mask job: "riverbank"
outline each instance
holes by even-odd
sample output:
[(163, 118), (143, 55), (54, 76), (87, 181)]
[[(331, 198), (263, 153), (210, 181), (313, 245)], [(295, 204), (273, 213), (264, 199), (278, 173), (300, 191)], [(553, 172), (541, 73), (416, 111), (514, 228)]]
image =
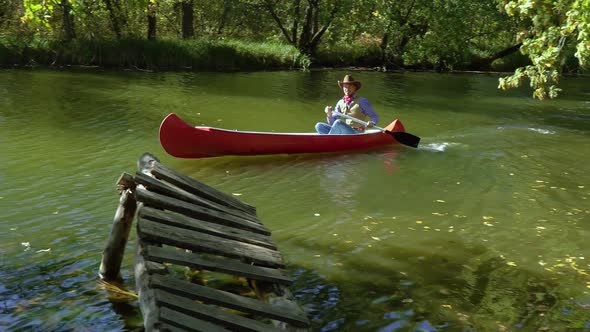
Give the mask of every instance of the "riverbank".
[(0, 66), (8, 67), (63, 66), (95, 66), (107, 68), (116, 68), (172, 70), (209, 70), (218, 71), (284, 69), (307, 69), (312, 61), (292, 46), (279, 43), (263, 42), (258, 43), (233, 40), (160, 40), (154, 41), (135, 39), (107, 40), (76, 40), (69, 43), (61, 43), (36, 40), (25, 41), (0, 38)]
[[(35, 39), (25, 40), (0, 36), (0, 66), (5, 67), (93, 67), (144, 70), (192, 70), (203, 71), (282, 70), (295, 69), (360, 67), (375, 70), (408, 70), (412, 71), (443, 70), (434, 64), (391, 65), (383, 66), (379, 48), (366, 45), (346, 46), (340, 49), (321, 49), (314, 59), (304, 54), (292, 45), (276, 42), (246, 42), (238, 40), (215, 40), (193, 39), (189, 40), (169, 39), (154, 40), (136, 39), (104, 40), (89, 40), (77, 39), (68, 43)], [(494, 71), (512, 71), (523, 64), (521, 58), (512, 59), (508, 58), (487, 69)], [(453, 69), (464, 70), (474, 69), (467, 66), (461, 66)]]

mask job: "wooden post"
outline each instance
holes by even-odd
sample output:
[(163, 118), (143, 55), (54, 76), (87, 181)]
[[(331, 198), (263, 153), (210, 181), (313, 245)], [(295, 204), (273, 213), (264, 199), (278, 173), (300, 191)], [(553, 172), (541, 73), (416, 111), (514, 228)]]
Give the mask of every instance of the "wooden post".
[(101, 263), (99, 271), (99, 276), (104, 280), (115, 280), (120, 278), (120, 269), (124, 254), (125, 248), (136, 211), (137, 207), (137, 203), (134, 196), (135, 183), (131, 174), (123, 173), (118, 181), (119, 189), (121, 193), (120, 202), (114, 218), (114, 222), (107, 245), (103, 252)]
[(155, 332), (160, 331), (160, 313), (159, 306), (157, 305), (155, 292), (150, 286), (150, 274), (166, 274), (168, 271), (165, 265), (153, 262), (146, 262), (142, 254), (148, 245), (148, 243), (139, 239), (135, 256), (135, 264), (134, 272), (137, 292), (139, 297), (139, 303), (141, 312), (144, 319), (144, 325), (145, 331)]

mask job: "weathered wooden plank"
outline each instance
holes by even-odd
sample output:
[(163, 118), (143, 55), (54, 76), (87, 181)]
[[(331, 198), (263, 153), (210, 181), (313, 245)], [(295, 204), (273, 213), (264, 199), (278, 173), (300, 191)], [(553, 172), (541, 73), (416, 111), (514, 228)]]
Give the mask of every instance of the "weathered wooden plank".
[(162, 179), (198, 196), (203, 197), (223, 205), (230, 206), (242, 210), (251, 214), (256, 215), (256, 211), (255, 207), (245, 203), (233, 197), (183, 174), (175, 171), (160, 163), (156, 163), (151, 172), (158, 178)]
[(256, 266), (239, 262), (232, 259), (227, 259), (212, 257), (203, 257), (196, 253), (187, 252), (168, 247), (163, 248), (154, 246), (150, 246), (145, 249), (144, 255), (150, 260), (162, 263), (170, 263), (196, 269), (201, 269), (216, 272), (220, 272), (243, 277), (253, 280), (258, 280), (286, 285), (290, 285), (292, 280), (283, 270)]
[(136, 190), (136, 199), (142, 202), (146, 205), (162, 208), (188, 215), (193, 217), (220, 224), (247, 230), (266, 235), (270, 235), (270, 232), (261, 224), (242, 218), (238, 217), (222, 212), (206, 208), (159, 194), (151, 192), (143, 188), (138, 187)]
[[(125, 249), (137, 207), (137, 203), (132, 193), (131, 189), (125, 189), (121, 195), (119, 205), (115, 214), (114, 221), (108, 241), (102, 255), (101, 263), (99, 269), (99, 276), (105, 280), (115, 280), (120, 278), (120, 268), (124, 255)], [(120, 180), (126, 177), (123, 175)]]
[[(288, 288), (282, 285), (258, 280), (250, 280), (250, 284), (256, 293), (257, 297), (261, 300), (273, 306), (277, 306), (292, 305), (295, 301), (294, 297)], [(293, 332), (305, 332), (309, 331), (309, 320), (307, 326), (302, 325), (298, 326), (283, 321), (273, 320), (273, 325), (285, 330)]]
[(159, 327), (159, 331), (164, 332), (186, 332), (187, 330), (188, 329), (182, 328), (181, 328), (171, 325), (161, 322), (160, 321)]
[(139, 212), (139, 216), (148, 219), (173, 226), (192, 230), (225, 238), (253, 244), (276, 250), (277, 248), (270, 237), (256, 233), (213, 223), (193, 218), (171, 211), (164, 211), (144, 206)]
[(273, 267), (285, 267), (279, 252), (266, 248), (233, 240), (226, 239), (207, 234), (163, 224), (147, 219), (140, 217), (138, 220), (138, 226), (137, 230), (140, 237), (151, 241), (174, 246), (195, 251), (200, 251), (238, 258), (259, 265)]
[(199, 319), (174, 310), (166, 307), (162, 307), (161, 312), (161, 321), (167, 324), (170, 324), (171, 329), (177, 329), (177, 331), (191, 331), (214, 332), (225, 332), (230, 331), (216, 324)]
[(155, 287), (177, 295), (201, 301), (207, 304), (213, 304), (224, 307), (259, 316), (283, 321), (296, 326), (300, 326), (304, 327), (309, 325), (308, 319), (298, 306), (292, 302), (284, 302), (279, 305), (271, 305), (256, 299), (249, 298), (224, 291), (191, 283), (187, 281), (177, 279), (167, 276), (158, 276), (156, 275), (151, 277), (151, 286)]
[(143, 240), (139, 240), (137, 246), (134, 268), (137, 293), (138, 293), (140, 310), (144, 319), (144, 327), (146, 331), (157, 331), (160, 317), (160, 309), (156, 302), (156, 296), (154, 290), (150, 287), (148, 265), (149, 261), (145, 260), (141, 253), (146, 244)]
[(186, 191), (173, 185), (150, 176), (141, 172), (137, 172), (135, 176), (135, 180), (138, 184), (142, 184), (150, 191), (178, 199), (190, 203), (205, 207), (211, 209), (227, 213), (231, 215), (250, 220), (255, 222), (260, 223), (257, 217), (244, 211), (223, 205), (217, 203), (200, 197)]
[(237, 315), (228, 312), (210, 305), (202, 304), (184, 297), (175, 295), (159, 289), (155, 289), (157, 302), (162, 305), (184, 313), (190, 316), (195, 317), (221, 325), (230, 329), (234, 329), (239, 331), (262, 332), (275, 332), (282, 331), (270, 325), (251, 319)]

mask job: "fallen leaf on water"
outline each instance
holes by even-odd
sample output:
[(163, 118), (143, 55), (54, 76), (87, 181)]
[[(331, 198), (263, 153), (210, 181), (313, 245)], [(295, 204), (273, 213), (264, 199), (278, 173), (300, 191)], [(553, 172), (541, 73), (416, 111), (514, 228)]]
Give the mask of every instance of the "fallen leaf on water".
[(421, 224), (424, 222), (420, 220), (417, 220), (416, 222), (417, 224)]
[(47, 248), (49, 249), (41, 249), (36, 251), (36, 253), (44, 252), (48, 252), (51, 251), (51, 248)]
[(445, 202), (444, 200), (436, 200), (436, 202), (442, 203), (446, 203)]
[(484, 221), (485, 220), (490, 220), (495, 218), (491, 216), (490, 216), (483, 216)]
[(232, 193), (232, 195), (236, 196), (240, 196), (243, 194), (239, 193)]
[(372, 237), (374, 236), (371, 237), (373, 240), (380, 241), (380, 238), (378, 237)]
[(452, 305), (447, 304), (443, 304), (442, 306), (443, 308), (452, 309)]
[(507, 265), (512, 266), (516, 266), (518, 265), (514, 262), (507, 262)]
[(494, 225), (488, 222), (483, 222), (484, 225), (491, 227), (495, 226)]

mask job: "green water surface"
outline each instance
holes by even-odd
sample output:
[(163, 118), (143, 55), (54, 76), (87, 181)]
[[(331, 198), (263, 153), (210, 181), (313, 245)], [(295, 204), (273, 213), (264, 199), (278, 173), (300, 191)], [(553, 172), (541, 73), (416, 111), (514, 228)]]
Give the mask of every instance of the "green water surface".
[[(167, 165), (256, 206), (261, 220), (271, 231), (295, 281), (291, 289), (312, 322), (314, 331), (550, 331), (590, 330), (590, 96), (590, 78), (566, 78), (563, 83), (564, 92), (558, 100), (541, 102), (531, 99), (529, 90), (498, 92), (497, 75), (357, 72), (353, 76), (364, 83), (359, 93), (370, 100), (384, 125), (399, 117), (408, 131), (423, 138), (419, 149), (397, 146), (350, 153), (217, 158), (194, 160), (173, 158), (165, 153), (158, 142), (158, 124), (171, 111), (190, 123), (229, 129), (284, 132), (312, 132), (315, 122), (324, 120), (323, 106), (335, 104), (340, 95), (336, 82), (347, 73), (340, 71), (233, 73), (165, 73), (2, 70), (0, 80), (0, 331), (117, 331), (142, 329), (142, 320), (135, 298), (113, 295), (98, 282), (98, 268), (118, 201), (115, 183), (121, 172), (135, 172), (137, 157), (151, 151)], [(123, 267), (123, 288), (134, 292), (132, 269), (135, 234), (131, 235)]]

